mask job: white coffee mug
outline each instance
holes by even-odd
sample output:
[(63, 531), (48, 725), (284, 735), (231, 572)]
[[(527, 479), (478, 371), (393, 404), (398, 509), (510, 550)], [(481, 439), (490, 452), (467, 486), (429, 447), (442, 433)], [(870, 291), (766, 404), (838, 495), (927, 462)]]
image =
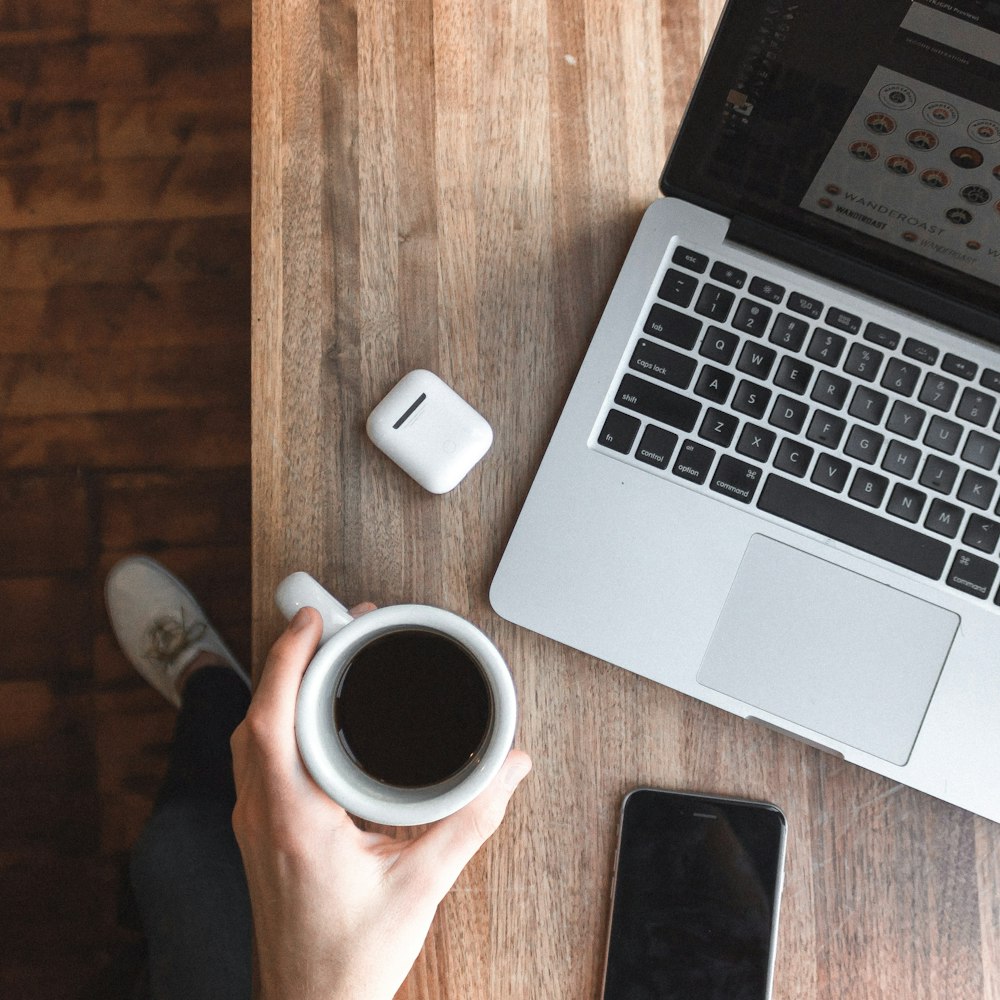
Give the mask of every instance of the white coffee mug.
[[(295, 728), (300, 755), (314, 780), (332, 798), (354, 816), (389, 826), (422, 825), (450, 815), (475, 798), (499, 771), (513, 743), (517, 717), (516, 695), (509, 669), (496, 647), (482, 631), (460, 616), (433, 606), (411, 604), (382, 607), (356, 618), (312, 577), (300, 571), (284, 579), (276, 590), (276, 603), (289, 621), (302, 606), (316, 607), (323, 619), (322, 641), (302, 680), (297, 699)], [(490, 698), (491, 717), (484, 739), (468, 763), (439, 783), (419, 787), (402, 787), (381, 782), (364, 771), (345, 747), (336, 729), (333, 706), (344, 674), (360, 650), (389, 633), (413, 630), (435, 633), (458, 645), (477, 664)]]

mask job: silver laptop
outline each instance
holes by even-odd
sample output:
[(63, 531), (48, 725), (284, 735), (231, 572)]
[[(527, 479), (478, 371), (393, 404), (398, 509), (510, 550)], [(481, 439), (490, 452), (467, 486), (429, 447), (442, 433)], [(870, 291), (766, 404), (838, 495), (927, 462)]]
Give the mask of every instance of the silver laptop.
[(645, 214), (492, 583), (492, 605), (505, 618), (736, 714), (766, 724), (918, 789), (1000, 822), (1000, 476), (1000, 1), (738, 0), (727, 7), (661, 180), (663, 195)]

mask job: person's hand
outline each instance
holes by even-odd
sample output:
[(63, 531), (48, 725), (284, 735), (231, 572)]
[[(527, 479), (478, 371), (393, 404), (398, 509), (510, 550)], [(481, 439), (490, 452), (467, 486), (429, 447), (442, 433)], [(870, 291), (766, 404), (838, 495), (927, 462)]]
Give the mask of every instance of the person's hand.
[[(232, 736), (237, 799), (232, 821), (244, 861), (253, 911), (260, 995), (265, 1000), (392, 1000), (419, 953), (437, 907), (473, 855), (499, 826), (509, 799), (531, 765), (528, 755), (514, 749), (491, 785), (469, 805), (409, 840), (397, 840), (382, 834), (362, 831), (313, 781), (300, 760), (294, 734), (295, 703), (300, 680), (319, 642), (322, 624), (318, 611), (303, 607), (272, 647), (246, 718)], [(374, 609), (370, 604), (351, 609), (355, 615)]]

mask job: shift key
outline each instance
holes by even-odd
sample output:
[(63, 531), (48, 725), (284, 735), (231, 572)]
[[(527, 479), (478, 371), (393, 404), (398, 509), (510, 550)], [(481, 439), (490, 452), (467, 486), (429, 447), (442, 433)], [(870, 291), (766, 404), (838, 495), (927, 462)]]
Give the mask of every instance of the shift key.
[(686, 431), (693, 430), (701, 411), (701, 403), (648, 381), (626, 373), (623, 378), (615, 398), (616, 404), (640, 413), (661, 423)]

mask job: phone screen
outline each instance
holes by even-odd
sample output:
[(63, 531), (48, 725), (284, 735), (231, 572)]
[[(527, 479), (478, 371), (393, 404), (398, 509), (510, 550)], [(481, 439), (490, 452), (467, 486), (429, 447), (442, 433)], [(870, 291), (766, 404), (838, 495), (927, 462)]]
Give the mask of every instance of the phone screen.
[(606, 1000), (765, 1000), (769, 996), (786, 826), (782, 811), (769, 804), (640, 788), (626, 798), (623, 810), (609, 938), (604, 994)]

